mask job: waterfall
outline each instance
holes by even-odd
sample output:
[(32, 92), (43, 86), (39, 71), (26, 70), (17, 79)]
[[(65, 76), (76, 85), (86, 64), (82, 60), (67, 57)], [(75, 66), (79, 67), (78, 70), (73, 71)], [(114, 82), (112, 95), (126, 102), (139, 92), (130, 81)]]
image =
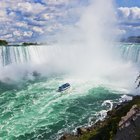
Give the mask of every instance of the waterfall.
[(1, 47), (0, 48), (0, 65), (3, 66), (4, 66), (15, 63), (17, 64), (26, 63), (33, 60), (34, 58), (33, 59), (34, 55), (36, 57), (38, 57), (39, 53), (38, 52), (38, 47), (36, 46), (17, 46), (19, 47), (15, 46), (17, 47), (13, 46), (3, 46)]
[(122, 56), (124, 60), (133, 62), (137, 64), (139, 64), (140, 60), (140, 44), (123, 44), (118, 47), (120, 47), (121, 55)]
[[(4, 66), (15, 63), (18, 64), (30, 62), (40, 61), (40, 57), (43, 55), (47, 54), (46, 46), (14, 46), (4, 46), (0, 47), (0, 65), (3, 66)], [(126, 43), (119, 45), (120, 53), (121, 55), (124, 60), (133, 62), (137, 64), (139, 64), (140, 60), (140, 45), (138, 44), (124, 44)], [(46, 52), (45, 54), (43, 53)]]
[[(34, 79), (33, 73), (36, 72), (43, 76), (49, 77), (53, 75), (58, 75), (63, 74), (77, 79), (78, 78), (90, 80), (94, 80), (95, 83), (99, 84), (105, 84), (107, 85), (111, 83), (111, 86), (123, 87), (123, 89), (129, 89), (133, 88), (134, 81), (137, 74), (137, 66), (135, 69), (135, 64), (138, 64), (140, 61), (140, 57), (139, 53), (140, 49), (140, 45), (136, 44), (123, 44), (119, 45), (120, 53), (125, 60), (135, 62), (136, 63), (124, 63), (121, 59), (114, 60), (115, 56), (110, 57), (108, 58), (104, 52), (98, 50), (97, 55), (93, 55), (92, 48), (86, 48), (87, 52), (83, 51), (86, 49), (81, 45), (83, 44), (71, 46), (73, 45), (64, 45), (53, 44), (55, 45), (45, 46), (11, 46), (3, 47), (5, 46), (0, 47), (0, 81), (7, 83), (18, 83), (18, 81), (25, 81), (25, 79), (30, 80)], [(116, 47), (118, 46), (113, 46)], [(98, 45), (97, 48), (98, 49)], [(96, 52), (96, 48), (95, 49)]]

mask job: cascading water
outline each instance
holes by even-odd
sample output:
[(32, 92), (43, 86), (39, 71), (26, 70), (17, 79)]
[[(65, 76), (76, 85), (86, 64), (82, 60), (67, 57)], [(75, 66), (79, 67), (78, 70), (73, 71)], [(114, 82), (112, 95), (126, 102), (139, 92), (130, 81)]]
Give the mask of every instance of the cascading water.
[[(17, 64), (26, 63), (35, 61), (35, 57), (36, 59), (36, 60), (40, 61), (40, 58), (43, 54), (40, 53), (46, 51), (45, 55), (46, 53), (47, 55), (47, 49), (43, 48), (44, 46), (17, 46), (19, 47), (11, 46), (2, 46), (4, 47), (0, 47), (0, 65), (3, 66), (9, 65), (14, 63)], [(135, 63), (139, 64), (140, 60), (140, 45), (138, 44), (131, 44), (123, 43), (119, 45), (119, 50), (121, 55), (123, 59), (127, 61), (131, 61)], [(42, 47), (43, 51), (40, 51)]]
[(132, 44), (122, 43), (122, 45), (120, 45), (120, 48), (121, 54), (123, 58), (124, 59), (128, 61), (130, 61), (136, 63), (138, 66), (140, 62), (140, 44)]
[(38, 47), (34, 46), (29, 46), (31, 47), (27, 46), (28, 47), (24, 46), (3, 46), (1, 47), (0, 48), (0, 65), (2, 66), (11, 65), (9, 64), (14, 64), (14, 63), (16, 64), (27, 63), (34, 60), (34, 56), (39, 58), (38, 52), (39, 54)]

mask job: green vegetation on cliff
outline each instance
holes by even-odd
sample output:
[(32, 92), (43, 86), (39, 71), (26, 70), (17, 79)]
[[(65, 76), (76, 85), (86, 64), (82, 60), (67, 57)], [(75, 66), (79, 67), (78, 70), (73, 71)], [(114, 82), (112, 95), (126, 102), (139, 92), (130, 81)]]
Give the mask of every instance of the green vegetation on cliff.
[(131, 101), (127, 103), (121, 104), (123, 105), (116, 109), (111, 110), (113, 111), (108, 112), (108, 118), (104, 120), (106, 121), (101, 122), (100, 121), (97, 127), (98, 128), (92, 129), (94, 130), (90, 132), (86, 134), (85, 134), (79, 138), (77, 139), (80, 140), (113, 140), (113, 139), (116, 134), (118, 129), (118, 125), (121, 119), (121, 117), (125, 116), (129, 110), (130, 110), (133, 105), (138, 105), (140, 108), (140, 98), (138, 95), (137, 97), (133, 97), (135, 98)]
[(24, 46), (35, 45), (39, 45), (37, 43), (25, 42), (21, 44)]
[(129, 37), (125, 39), (125, 38), (120, 41), (124, 42), (126, 42), (130, 43), (128, 42), (133, 43), (140, 43), (140, 36), (131, 36)]
[(20, 44), (9, 43), (5, 40), (0, 40), (0, 46), (22, 46), (20, 45), (25, 46), (36, 45), (40, 45), (36, 42), (23, 42), (22, 44), (18, 43)]
[[(73, 135), (66, 134), (59, 140), (113, 140), (116, 134), (119, 127), (118, 125), (121, 120), (121, 118), (127, 114), (132, 107), (134, 105), (138, 105), (136, 106), (140, 107), (140, 96), (137, 96), (133, 98), (134, 99), (128, 102), (125, 102), (120, 105), (119, 105), (111, 111), (108, 112), (107, 114), (108, 114), (105, 120), (103, 121), (99, 121), (92, 126), (87, 128), (78, 128), (77, 131), (80, 130), (80, 134), (78, 131), (79, 134), (75, 136)], [(140, 135), (139, 133), (138, 135)]]
[(5, 40), (0, 40), (0, 46), (4, 46), (8, 45), (8, 42)]

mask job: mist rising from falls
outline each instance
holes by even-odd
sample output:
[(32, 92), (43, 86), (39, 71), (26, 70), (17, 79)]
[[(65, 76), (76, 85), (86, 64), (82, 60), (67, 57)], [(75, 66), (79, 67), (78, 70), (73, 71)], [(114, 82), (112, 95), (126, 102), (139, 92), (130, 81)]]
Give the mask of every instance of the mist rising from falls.
[(127, 88), (132, 88), (135, 78), (137, 71), (133, 65), (129, 63), (124, 63), (119, 56), (119, 52), (114, 46), (113, 42), (116, 36), (115, 32), (117, 29), (116, 23), (115, 10), (112, 1), (108, 0), (108, 2), (100, 0), (95, 0), (81, 12), (81, 18), (75, 25), (68, 28), (56, 36), (58, 43), (51, 46), (37, 46), (21, 47), (1, 48), (1, 65), (0, 76), (3, 81), (6, 77), (10, 77), (11, 79), (18, 80), (23, 77), (27, 73), (31, 73), (35, 70), (42, 74), (47, 76), (53, 74), (66, 74), (75, 79), (80, 78), (86, 80), (92, 80), (96, 83), (100, 85), (110, 85), (116, 88), (120, 87)]
[[(45, 59), (46, 56), (45, 55), (46, 53), (49, 59), (52, 56), (54, 57), (54, 56), (57, 52), (59, 55), (62, 50), (61, 51), (61, 46), (58, 50), (56, 46), (31, 46), (27, 47), (21, 46), (17, 47), (11, 46), (4, 46), (0, 48), (0, 66), (2, 67), (6, 67), (7, 65), (11, 65), (16, 64), (14, 65), (27, 64), (29, 63), (34, 64), (39, 64), (44, 61), (44, 63), (48, 61), (43, 59)], [(122, 43), (117, 46), (114, 47), (117, 47), (120, 54), (124, 61), (125, 60), (126, 62), (130, 61), (134, 63), (139, 65), (140, 59), (140, 45), (138, 44), (126, 44)], [(49, 51), (51, 54), (51, 55), (50, 57), (49, 55)], [(42, 53), (45, 52), (44, 54)], [(54, 55), (52, 55), (53, 54), (54, 52)], [(43, 55), (45, 56), (40, 56)]]

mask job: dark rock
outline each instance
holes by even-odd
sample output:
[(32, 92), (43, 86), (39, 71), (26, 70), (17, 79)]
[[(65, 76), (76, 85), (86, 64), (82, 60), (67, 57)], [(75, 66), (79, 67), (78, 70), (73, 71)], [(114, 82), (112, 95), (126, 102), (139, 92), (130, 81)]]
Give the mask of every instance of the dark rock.
[(117, 133), (114, 139), (115, 140), (139, 140), (140, 138), (140, 116), (135, 119), (137, 120), (130, 121), (130, 123), (128, 127), (124, 127), (124, 128), (120, 130), (118, 129)]
[(121, 121), (119, 123), (119, 127), (122, 128), (126, 127), (127, 126), (132, 122), (133, 118), (136, 118), (137, 113), (139, 113), (139, 109), (137, 105), (133, 105), (129, 112), (127, 112), (126, 116), (121, 117)]
[[(77, 135), (64, 135), (61, 140), (110, 140), (136, 140), (140, 139), (140, 96), (136, 96), (130, 101), (126, 101), (120, 104), (115, 108), (114, 107), (112, 111), (108, 111), (107, 113), (107, 117), (102, 121), (98, 121), (93, 125), (89, 127), (85, 127), (77, 128)], [(122, 116), (126, 123), (120, 130), (119, 128), (119, 122), (121, 122), (121, 120)]]
[(112, 111), (108, 111), (107, 114), (107, 116), (111, 116), (112, 115)]
[(65, 133), (59, 140), (77, 140), (77, 138), (80, 138), (76, 135), (74, 135)]
[(72, 135), (68, 134), (64, 134), (60, 139), (61, 140), (71, 140)]
[(35, 77), (37, 77), (41, 75), (41, 74), (36, 71), (35, 72), (34, 70), (32, 75)]
[(82, 127), (81, 128), (77, 128), (77, 134), (80, 135), (81, 135), (87, 132), (88, 130), (86, 128)]

